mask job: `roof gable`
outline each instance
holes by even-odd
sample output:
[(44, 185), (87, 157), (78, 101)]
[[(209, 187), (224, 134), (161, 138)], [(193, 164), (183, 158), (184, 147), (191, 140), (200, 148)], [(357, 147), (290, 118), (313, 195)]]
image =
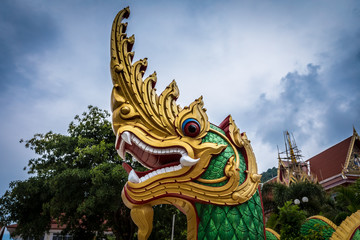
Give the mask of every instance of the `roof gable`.
[(346, 163), (347, 158), (352, 138), (352, 136), (329, 148), (315, 156), (307, 160), (310, 162), (310, 168), (312, 173), (316, 175), (319, 181), (323, 180), (342, 173), (342, 171)]

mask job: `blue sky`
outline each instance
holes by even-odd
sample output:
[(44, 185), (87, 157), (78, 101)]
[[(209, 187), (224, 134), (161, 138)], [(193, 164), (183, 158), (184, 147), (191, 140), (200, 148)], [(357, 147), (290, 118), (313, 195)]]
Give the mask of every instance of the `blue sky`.
[(0, 119), (0, 194), (4, 193), (10, 181), (24, 179), (28, 176), (23, 168), (34, 154), (19, 143), (20, 138), (29, 139), (36, 133), (43, 133), (50, 130), (65, 134), (68, 125), (76, 114), (80, 114), (91, 104), (110, 111), (110, 94), (112, 86), (109, 69), (109, 47), (111, 24), (117, 12), (126, 6), (130, 6), (131, 12), (128, 29), (128, 34), (135, 34), (135, 59), (147, 57), (149, 61), (147, 75), (156, 70), (158, 74), (158, 95), (172, 79), (176, 80), (180, 90), (179, 104), (185, 106), (202, 94), (210, 121), (218, 125), (228, 114), (232, 115), (241, 131), (245, 131), (252, 142), (260, 172), (277, 165), (277, 145), (283, 151), (283, 131), (288, 130), (292, 132), (300, 149), (306, 159), (351, 135), (353, 125), (360, 132), (360, 2), (356, 1), (205, 1), (147, 1), (143, 0), (123, 1), (76, 0), (32, 1), (2, 0), (0, 4)]

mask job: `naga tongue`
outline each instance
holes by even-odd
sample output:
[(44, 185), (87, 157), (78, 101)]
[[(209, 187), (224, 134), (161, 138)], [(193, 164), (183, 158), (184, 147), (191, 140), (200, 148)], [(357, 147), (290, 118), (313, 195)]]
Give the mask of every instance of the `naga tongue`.
[(128, 174), (133, 170), (131, 166), (125, 162), (124, 163), (123, 161), (122, 166), (126, 171)]

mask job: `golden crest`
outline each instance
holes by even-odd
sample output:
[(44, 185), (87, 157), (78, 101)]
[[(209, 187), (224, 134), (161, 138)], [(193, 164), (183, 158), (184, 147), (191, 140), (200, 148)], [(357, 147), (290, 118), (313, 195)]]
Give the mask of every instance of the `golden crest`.
[[(134, 36), (127, 38), (125, 31), (127, 24), (121, 22), (122, 19), (129, 16), (129, 7), (117, 15), (114, 21), (111, 40), (111, 73), (114, 85), (111, 100), (111, 106), (113, 113), (113, 126), (116, 133), (124, 125), (131, 125), (135, 127), (140, 127), (158, 138), (171, 138), (175, 136), (182, 135), (181, 129), (178, 129), (184, 116), (190, 115), (194, 115), (194, 118), (202, 122), (202, 132), (201, 137), (208, 129), (208, 124), (207, 116), (203, 108), (203, 101), (199, 99), (192, 103), (189, 108), (185, 108), (182, 112), (180, 107), (175, 103), (179, 95), (179, 91), (175, 81), (171, 82), (167, 88), (158, 96), (155, 91), (155, 85), (157, 80), (156, 73), (152, 74), (143, 81), (143, 76), (147, 67), (147, 59), (140, 60), (132, 64), (134, 54), (131, 50), (135, 40)], [(177, 119), (177, 129), (174, 128), (174, 123), (176, 117)]]

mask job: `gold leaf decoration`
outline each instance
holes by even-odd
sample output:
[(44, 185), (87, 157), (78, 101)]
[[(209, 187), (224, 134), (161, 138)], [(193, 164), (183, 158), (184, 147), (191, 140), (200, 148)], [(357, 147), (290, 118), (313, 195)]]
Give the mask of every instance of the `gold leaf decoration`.
[(152, 74), (143, 81), (142, 79), (148, 64), (146, 58), (132, 63), (134, 52), (131, 52), (135, 40), (134, 35), (128, 38), (125, 32), (127, 24), (120, 21), (129, 16), (130, 12), (129, 7), (118, 13), (114, 21), (111, 37), (111, 74), (114, 86), (112, 91), (111, 106), (113, 113), (113, 126), (116, 133), (123, 124), (145, 128), (144, 131), (151, 132), (157, 136), (161, 136), (165, 137), (176, 135), (173, 123), (181, 108), (175, 103), (179, 95), (179, 91), (175, 81), (168, 86), (160, 96), (157, 96), (154, 88), (157, 80), (156, 73)]

